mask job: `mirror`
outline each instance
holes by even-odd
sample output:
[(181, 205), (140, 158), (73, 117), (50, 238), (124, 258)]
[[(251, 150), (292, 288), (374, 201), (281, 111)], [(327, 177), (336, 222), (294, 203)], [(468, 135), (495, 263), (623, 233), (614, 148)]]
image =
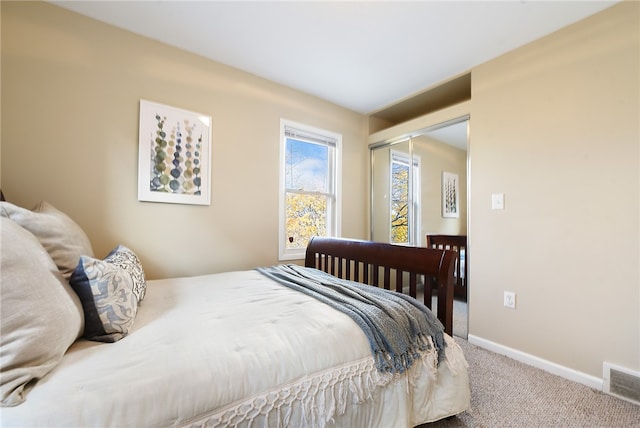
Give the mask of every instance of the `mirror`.
[[(410, 136), (371, 145), (371, 240), (419, 246), (426, 246), (426, 234), (466, 235), (467, 231), (467, 134), (468, 120), (464, 118), (456, 122), (433, 127), (416, 133)], [(443, 186), (443, 179), (454, 180), (449, 187), (449, 204), (447, 207), (447, 186)]]
[[(466, 246), (467, 224), (467, 150), (469, 121), (468, 116), (453, 120), (392, 139), (370, 145), (371, 167), (371, 240), (414, 246), (427, 246), (427, 235), (446, 235), (438, 239), (448, 239), (456, 243), (455, 250), (464, 241), (464, 247), (460, 252), (459, 271), (456, 267), (456, 280), (454, 310), (463, 311), (459, 317), (454, 311), (454, 334), (467, 338), (466, 306), (467, 294), (465, 266), (468, 256)], [(459, 321), (456, 329), (456, 317)]]

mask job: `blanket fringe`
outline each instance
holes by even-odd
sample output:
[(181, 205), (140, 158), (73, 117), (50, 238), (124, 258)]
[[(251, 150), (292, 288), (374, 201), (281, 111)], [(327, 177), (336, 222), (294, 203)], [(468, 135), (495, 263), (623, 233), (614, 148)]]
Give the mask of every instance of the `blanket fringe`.
[[(305, 377), (268, 392), (234, 403), (190, 424), (191, 427), (272, 427), (281, 428), (293, 426), (303, 428), (323, 428), (334, 422), (336, 417), (345, 414), (348, 406), (372, 400), (377, 389), (398, 380), (406, 382), (407, 391), (419, 381), (426, 373), (435, 382), (437, 378), (439, 361), (438, 354), (432, 342), (429, 349), (418, 356), (419, 361), (402, 374), (398, 373), (382, 373), (376, 367), (376, 363), (373, 357), (369, 357)], [(447, 367), (454, 376), (469, 366), (459, 346), (452, 337), (445, 335), (444, 339), (448, 348), (458, 348), (459, 352), (446, 352), (444, 361)]]
[[(438, 358), (435, 347), (420, 354), (419, 361), (403, 374), (393, 373), (383, 373), (377, 370), (375, 360), (370, 357), (306, 377), (272, 391), (233, 404), (197, 422), (192, 423), (191, 427), (245, 427), (258, 426), (281, 427), (294, 426), (302, 428), (323, 428), (335, 421), (335, 417), (345, 413), (348, 406), (372, 400), (377, 389), (385, 386), (395, 380), (405, 378), (409, 389), (409, 384), (414, 384), (427, 370), (430, 378), (436, 379), (437, 374)], [(457, 361), (452, 361), (451, 365), (456, 365)]]
[(444, 337), (447, 347), (456, 348), (460, 352), (446, 352), (445, 357), (446, 364), (449, 369), (455, 377), (458, 373), (460, 368), (468, 369), (469, 365), (465, 358), (461, 348), (453, 338), (449, 336), (445, 335)]

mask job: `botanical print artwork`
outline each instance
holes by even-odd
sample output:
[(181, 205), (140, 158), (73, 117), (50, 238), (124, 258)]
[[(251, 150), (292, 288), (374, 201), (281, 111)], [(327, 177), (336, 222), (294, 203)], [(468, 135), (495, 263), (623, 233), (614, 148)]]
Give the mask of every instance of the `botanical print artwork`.
[(211, 117), (147, 101), (141, 100), (140, 107), (139, 192), (139, 200), (148, 201), (194, 204), (210, 204), (210, 130)]
[[(188, 119), (167, 124), (167, 117), (156, 114), (157, 128), (150, 155), (153, 168), (150, 177), (150, 191), (197, 195), (201, 194), (200, 158), (202, 146), (202, 132), (197, 138), (197, 142), (193, 142), (193, 136), (197, 123), (191, 124)], [(170, 126), (165, 130), (166, 125)]]
[(459, 209), (458, 205), (459, 201), (458, 190), (458, 175), (453, 173), (443, 172), (442, 179), (442, 213), (443, 217), (459, 217)]

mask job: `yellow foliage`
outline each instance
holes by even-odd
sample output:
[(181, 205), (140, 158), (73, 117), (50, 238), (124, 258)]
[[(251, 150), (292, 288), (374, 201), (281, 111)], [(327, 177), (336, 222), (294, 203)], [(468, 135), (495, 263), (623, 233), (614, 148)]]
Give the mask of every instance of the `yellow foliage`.
[(301, 248), (305, 248), (312, 236), (326, 236), (327, 232), (327, 200), (325, 195), (314, 195), (295, 193), (286, 193), (286, 235), (288, 239), (286, 244), (288, 249)]

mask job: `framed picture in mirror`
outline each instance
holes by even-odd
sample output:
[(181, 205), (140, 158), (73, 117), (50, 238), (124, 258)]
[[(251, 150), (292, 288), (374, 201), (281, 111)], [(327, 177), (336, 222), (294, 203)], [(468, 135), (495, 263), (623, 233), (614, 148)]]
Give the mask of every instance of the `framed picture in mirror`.
[(458, 174), (450, 172), (442, 172), (442, 216), (445, 218), (459, 218), (459, 178)]

